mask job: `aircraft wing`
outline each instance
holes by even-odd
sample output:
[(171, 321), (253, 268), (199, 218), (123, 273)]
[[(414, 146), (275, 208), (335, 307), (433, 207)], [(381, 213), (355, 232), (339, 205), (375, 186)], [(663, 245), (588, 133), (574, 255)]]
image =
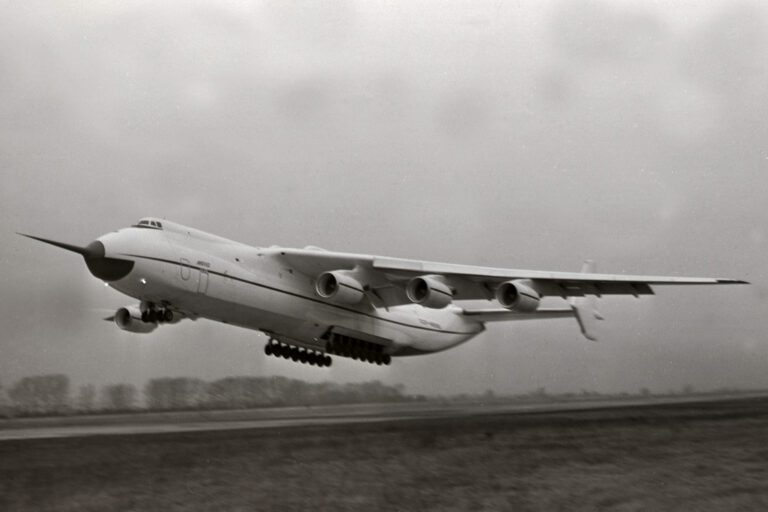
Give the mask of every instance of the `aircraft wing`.
[(371, 294), (374, 305), (387, 307), (410, 302), (404, 288), (411, 279), (421, 276), (435, 276), (450, 287), (454, 300), (492, 299), (498, 286), (508, 281), (527, 281), (542, 296), (574, 297), (612, 295), (653, 295), (652, 285), (692, 285), (747, 284), (741, 280), (722, 278), (696, 277), (654, 276), (544, 271), (483, 267), (324, 251), (316, 249), (281, 249), (277, 249), (282, 258), (298, 271), (312, 277), (331, 271), (348, 271)]

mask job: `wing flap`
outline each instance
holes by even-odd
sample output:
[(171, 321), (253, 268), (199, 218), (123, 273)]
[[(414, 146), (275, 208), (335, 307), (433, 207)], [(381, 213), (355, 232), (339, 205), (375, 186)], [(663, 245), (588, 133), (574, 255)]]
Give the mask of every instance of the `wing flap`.
[(573, 309), (556, 309), (541, 309), (531, 313), (521, 313), (505, 309), (464, 309), (461, 313), (465, 316), (481, 322), (500, 321), (509, 321), (539, 319), (566, 318), (572, 318), (575, 314)]

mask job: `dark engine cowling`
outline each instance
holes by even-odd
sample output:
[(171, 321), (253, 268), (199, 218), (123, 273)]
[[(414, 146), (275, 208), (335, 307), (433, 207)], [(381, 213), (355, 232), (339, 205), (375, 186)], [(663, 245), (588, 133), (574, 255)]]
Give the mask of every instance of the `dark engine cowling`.
[(348, 304), (356, 304), (362, 301), (364, 294), (363, 285), (344, 271), (330, 271), (322, 274), (318, 277), (315, 283), (315, 290), (318, 296), (332, 301), (337, 303)]
[(495, 295), (497, 300), (504, 308), (519, 312), (534, 312), (539, 306), (541, 298), (539, 293), (530, 286), (530, 281), (526, 280), (516, 280), (502, 283), (496, 290)]
[(146, 322), (142, 321), (142, 314), (139, 308), (135, 306), (129, 306), (118, 309), (114, 317), (116, 325), (123, 330), (136, 333), (148, 333), (153, 331), (157, 328), (158, 324), (157, 322)]
[(428, 276), (420, 276), (411, 279), (406, 286), (406, 295), (411, 302), (419, 304), (425, 307), (437, 309), (445, 307), (451, 303), (453, 299), (453, 292), (449, 286), (434, 277)]

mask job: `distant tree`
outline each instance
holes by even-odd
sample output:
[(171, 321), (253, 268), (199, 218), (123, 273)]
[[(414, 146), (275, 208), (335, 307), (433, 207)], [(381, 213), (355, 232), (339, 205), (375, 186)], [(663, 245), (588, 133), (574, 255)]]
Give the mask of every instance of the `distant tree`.
[(102, 402), (105, 408), (113, 410), (122, 411), (131, 409), (135, 407), (136, 399), (136, 388), (131, 384), (122, 383), (118, 384), (108, 385), (102, 388)]
[(9, 400), (6, 394), (5, 390), (0, 382), (0, 417), (9, 417), (12, 413)]
[(76, 403), (76, 408), (81, 411), (86, 412), (92, 412), (95, 406), (96, 390), (94, 384), (88, 384), (80, 386)]
[(689, 395), (694, 394), (695, 390), (694, 386), (690, 384), (685, 384), (682, 389), (682, 393), (685, 395)]
[(150, 380), (145, 387), (144, 391), (147, 405), (150, 409), (163, 410), (198, 408), (208, 403), (208, 385), (200, 379), (181, 377), (179, 378), (158, 378)]
[(354, 385), (359, 391), (358, 400), (362, 402), (378, 402), (397, 401), (403, 398), (401, 390), (395, 387), (388, 386), (377, 380), (375, 381), (365, 382)]
[(647, 397), (651, 396), (651, 392), (650, 391), (647, 387), (644, 387), (640, 389), (640, 395), (643, 397)]
[(41, 414), (62, 413), (66, 411), (68, 405), (70, 384), (68, 376), (61, 374), (54, 374), (21, 378), (10, 390), (9, 396), (18, 411), (23, 414)]

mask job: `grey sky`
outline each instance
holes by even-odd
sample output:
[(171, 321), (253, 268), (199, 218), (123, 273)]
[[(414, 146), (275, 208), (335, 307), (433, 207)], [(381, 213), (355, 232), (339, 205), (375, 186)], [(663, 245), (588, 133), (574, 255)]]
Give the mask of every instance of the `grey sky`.
[[(7, 4), (0, 19), (0, 258), (4, 266), (0, 283), (0, 383), (8, 385), (21, 376), (49, 372), (67, 372), (76, 383), (143, 382), (150, 377), (184, 375), (213, 378), (236, 374), (281, 374), (313, 379), (402, 381), (411, 392), (566, 390), (633, 391), (644, 385), (660, 392), (690, 383), (698, 387), (768, 387), (768, 264), (766, 260), (768, 215), (768, 14), (761, 3), (687, 2), (685, 7), (641, 2), (331, 2), (28, 2)], [(131, 335), (99, 319), (131, 301), (92, 278), (79, 257), (13, 235), (17, 230), (82, 244), (146, 215), (161, 216), (254, 245), (322, 246), (330, 249), (503, 267), (575, 270), (589, 256), (606, 272), (736, 277), (753, 281), (750, 287), (658, 289), (656, 298), (604, 300), (601, 342), (588, 343), (569, 319), (489, 327), (489, 332), (457, 349), (431, 356), (399, 360), (386, 369), (339, 360), (327, 371), (264, 357), (260, 334), (204, 321), (162, 328), (148, 336)]]

